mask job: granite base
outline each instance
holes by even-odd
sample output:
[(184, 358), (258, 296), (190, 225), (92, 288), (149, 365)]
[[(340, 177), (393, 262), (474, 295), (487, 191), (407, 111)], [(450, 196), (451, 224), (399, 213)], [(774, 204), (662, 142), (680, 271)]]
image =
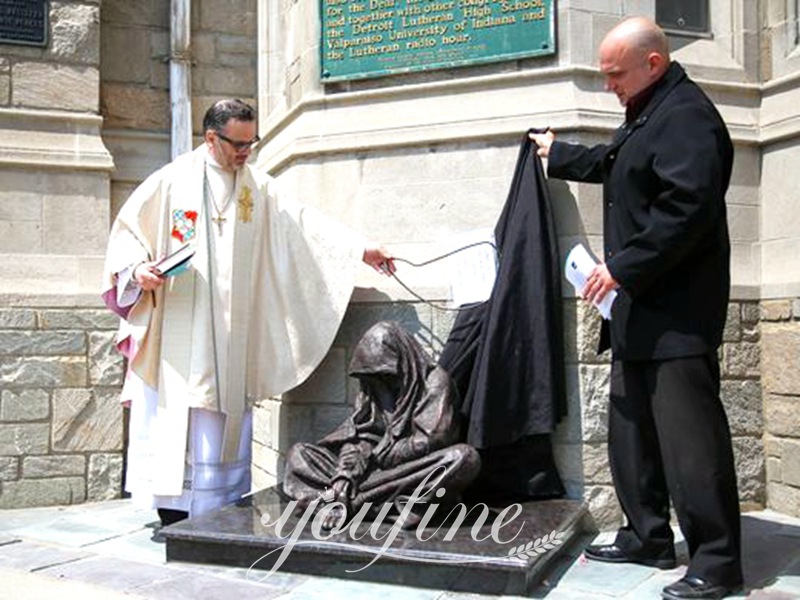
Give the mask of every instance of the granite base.
[[(438, 525), (399, 531), (383, 553), (375, 559), (391, 532), (392, 517), (386, 517), (384, 524), (365, 521), (355, 529), (347, 528), (324, 540), (313, 534), (313, 516), (297, 532), (296, 541), (288, 553), (284, 550), (305, 514), (300, 507), (286, 514), (290, 501), (274, 487), (257, 492), (235, 505), (164, 528), (167, 560), (252, 568), (248, 575), (250, 580), (261, 580), (282, 556), (278, 570), (348, 579), (384, 582), (410, 586), (493, 594), (523, 595), (542, 579), (555, 559), (579, 536), (586, 510), (581, 502), (569, 500), (550, 500), (521, 503), (519, 514), (512, 519), (516, 509), (507, 511), (503, 522), (497, 518), (504, 507), (491, 507), (484, 522), (476, 525), (483, 506), (474, 507), (452, 532), (453, 518), (446, 519)], [(282, 514), (287, 517), (277, 532), (274, 523)]]

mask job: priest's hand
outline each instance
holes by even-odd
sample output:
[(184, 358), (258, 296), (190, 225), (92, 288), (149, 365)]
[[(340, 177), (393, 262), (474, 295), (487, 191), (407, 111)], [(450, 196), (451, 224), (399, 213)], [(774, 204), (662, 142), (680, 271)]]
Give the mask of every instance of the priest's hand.
[(367, 245), (364, 251), (362, 258), (363, 262), (371, 266), (377, 271), (386, 275), (392, 275), (396, 270), (394, 260), (390, 253), (382, 246)]
[(133, 272), (133, 276), (136, 281), (144, 291), (152, 291), (158, 289), (164, 282), (166, 278), (159, 272), (155, 266), (156, 262), (143, 262), (136, 266)]
[(584, 299), (594, 304), (599, 304), (609, 292), (620, 287), (619, 283), (614, 279), (605, 263), (600, 263), (593, 268), (588, 277), (585, 285), (582, 291), (582, 295)]
[(529, 133), (529, 138), (536, 143), (538, 147), (537, 154), (542, 158), (547, 158), (549, 155), (550, 148), (555, 138), (553, 131), (549, 129), (543, 133)]

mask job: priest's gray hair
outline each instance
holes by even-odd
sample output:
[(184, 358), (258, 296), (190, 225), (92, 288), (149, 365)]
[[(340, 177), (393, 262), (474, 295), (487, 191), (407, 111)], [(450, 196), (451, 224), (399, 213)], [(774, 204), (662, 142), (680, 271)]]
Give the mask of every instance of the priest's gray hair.
[(209, 108), (205, 114), (203, 122), (203, 127), (204, 131), (214, 130), (220, 132), (231, 119), (248, 122), (256, 121), (256, 111), (252, 106), (237, 98), (219, 100)]

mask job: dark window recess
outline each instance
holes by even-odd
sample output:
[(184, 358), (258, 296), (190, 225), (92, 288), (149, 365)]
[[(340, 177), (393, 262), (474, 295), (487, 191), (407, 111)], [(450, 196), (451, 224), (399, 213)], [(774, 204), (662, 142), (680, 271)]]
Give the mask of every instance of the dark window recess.
[(795, 45), (800, 45), (800, 0), (795, 1)]
[(707, 0), (656, 0), (656, 21), (663, 28), (670, 31), (683, 31), (695, 33), (709, 33), (709, 13)]

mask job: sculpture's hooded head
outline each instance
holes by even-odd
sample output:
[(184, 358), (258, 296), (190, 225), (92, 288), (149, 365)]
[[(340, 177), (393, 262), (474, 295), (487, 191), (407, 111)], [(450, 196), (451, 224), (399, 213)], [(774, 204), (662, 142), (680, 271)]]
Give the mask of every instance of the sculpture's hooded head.
[[(367, 331), (356, 346), (350, 365), (349, 374), (361, 382), (363, 391), (368, 394), (385, 410), (394, 414), (392, 429), (397, 425), (403, 429), (411, 415), (414, 407), (425, 392), (425, 380), (434, 364), (411, 334), (395, 323), (383, 321), (376, 324)], [(403, 431), (395, 431), (399, 436)]]

